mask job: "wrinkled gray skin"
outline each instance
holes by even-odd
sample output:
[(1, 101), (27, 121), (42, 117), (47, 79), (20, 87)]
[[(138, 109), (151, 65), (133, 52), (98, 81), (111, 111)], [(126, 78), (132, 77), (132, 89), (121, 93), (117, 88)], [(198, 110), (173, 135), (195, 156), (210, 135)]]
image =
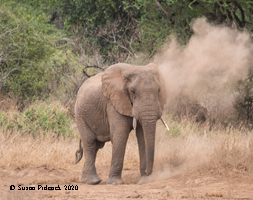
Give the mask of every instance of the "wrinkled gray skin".
[(165, 102), (165, 90), (163, 80), (155, 64), (150, 64), (146, 66), (136, 66), (120, 63), (109, 67), (105, 72), (100, 73), (86, 81), (81, 87), (78, 92), (75, 108), (75, 116), (78, 129), (80, 133), (80, 142), (79, 149), (76, 153), (76, 163), (81, 160), (84, 148), (85, 161), (82, 173), (81, 181), (90, 184), (97, 184), (101, 182), (101, 178), (97, 174), (95, 166), (95, 162), (97, 151), (104, 146), (105, 142), (112, 141), (112, 157), (110, 170), (108, 184), (122, 184), (122, 171), (126, 145), (130, 131), (133, 129), (133, 117), (137, 118), (137, 123), (136, 134), (138, 142), (140, 162), (140, 170), (141, 176), (151, 175), (154, 159), (155, 137), (156, 124), (157, 120), (161, 118), (163, 109)]

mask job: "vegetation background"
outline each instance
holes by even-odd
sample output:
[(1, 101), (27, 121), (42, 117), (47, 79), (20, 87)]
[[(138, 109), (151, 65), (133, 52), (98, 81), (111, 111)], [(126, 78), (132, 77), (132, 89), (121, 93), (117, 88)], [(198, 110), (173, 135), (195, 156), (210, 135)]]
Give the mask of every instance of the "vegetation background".
[[(64, 167), (63, 159), (70, 163), (70, 158), (77, 147), (78, 133), (73, 118), (73, 107), (78, 89), (85, 80), (99, 72), (103, 71), (112, 64), (122, 62), (144, 65), (153, 60), (156, 53), (159, 53), (164, 45), (170, 43), (173, 34), (182, 46), (186, 45), (193, 34), (192, 23), (196, 18), (205, 17), (209, 24), (228, 27), (241, 31), (247, 31), (252, 40), (253, 34), (253, 2), (245, 0), (125, 0), (1, 0), (0, 5), (0, 145), (0, 166), (23, 167), (38, 165), (43, 166)], [(247, 78), (239, 81), (233, 87), (235, 94), (235, 100), (229, 108), (231, 111), (229, 116), (217, 107), (206, 108), (204, 103), (196, 99), (191, 99), (183, 95), (177, 97), (177, 103), (172, 114), (167, 113), (167, 121), (171, 129), (170, 134), (161, 128), (160, 129), (166, 136), (158, 135), (157, 142), (162, 144), (157, 151), (157, 156), (159, 167), (185, 169), (190, 166), (195, 166), (194, 162), (200, 164), (212, 163), (209, 168), (216, 169), (218, 165), (227, 168), (232, 168), (244, 173), (253, 172), (253, 139), (252, 135), (253, 121), (253, 72), (249, 67)], [(127, 155), (127, 160), (136, 167), (138, 163), (136, 145), (130, 137), (128, 150), (132, 153)], [(26, 152), (42, 152), (53, 148), (54, 150), (47, 153), (48, 159), (33, 161)], [(99, 155), (101, 160), (105, 159), (102, 164), (109, 165), (110, 148), (106, 146), (107, 151)], [(188, 145), (187, 151), (178, 147)], [(198, 162), (200, 156), (208, 159)], [(54, 155), (58, 155), (60, 159), (55, 159)], [(20, 143), (22, 147), (14, 145)], [(61, 151), (66, 147), (66, 152)], [(23, 151), (17, 150), (23, 148)]]

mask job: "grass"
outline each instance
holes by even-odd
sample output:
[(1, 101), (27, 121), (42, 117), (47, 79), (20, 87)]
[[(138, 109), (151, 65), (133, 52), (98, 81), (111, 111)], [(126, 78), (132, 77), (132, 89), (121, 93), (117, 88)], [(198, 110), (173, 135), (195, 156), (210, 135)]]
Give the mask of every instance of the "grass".
[(62, 138), (55, 140), (55, 137), (46, 136), (48, 137), (35, 138), (31, 135), (23, 136), (17, 133), (13, 133), (12, 135), (5, 135), (1, 134), (0, 145), (1, 156), (0, 157), (0, 166), (3, 167), (24, 168), (33, 167), (39, 167), (43, 166), (49, 168), (65, 168), (69, 166), (74, 164), (74, 153), (77, 146), (77, 141), (68, 139), (67, 140)]
[[(230, 173), (237, 174), (253, 174), (253, 133), (248, 131), (243, 132), (231, 127), (226, 130), (214, 129), (210, 131), (207, 125), (198, 126), (187, 121), (179, 123), (174, 121), (167, 117), (166, 119), (171, 131), (167, 131), (159, 120), (157, 125), (154, 172), (148, 179), (153, 180), (164, 179), (176, 174), (184, 172), (190, 169), (197, 169), (206, 170), (213, 173), (227, 175)], [(39, 120), (50, 121), (50, 116), (54, 113), (59, 116), (64, 113), (66, 108), (62, 107), (58, 102), (52, 102), (49, 104), (38, 102), (20, 113), (14, 110), (0, 113), (0, 167), (22, 168), (37, 167), (44, 167), (56, 169), (74, 167), (75, 152), (78, 148), (79, 135), (74, 121), (65, 114), (63, 118), (68, 118), (68, 123), (64, 122), (66, 126), (64, 130), (68, 132), (68, 138), (65, 133), (59, 135), (57, 131), (58, 127), (56, 121), (52, 129), (44, 127), (51, 127), (52, 124), (39, 126)], [(139, 156), (136, 137), (133, 130), (129, 136), (124, 163), (124, 169), (130, 169), (139, 170)], [(98, 152), (96, 163), (98, 167), (110, 167), (112, 150), (111, 143), (106, 143), (105, 147)], [(26, 124), (25, 129), (20, 128), (16, 125), (7, 129), (8, 125), (15, 123), (20, 124)], [(35, 126), (37, 124), (37, 130), (32, 134), (27, 130)], [(76, 167), (81, 169), (83, 164), (84, 158)], [(31, 116), (36, 116), (33, 121)], [(56, 117), (55, 120), (60, 120)]]
[[(177, 129), (180, 129), (182, 134), (177, 137), (169, 136), (169, 138), (160, 140), (160, 144), (157, 145), (158, 163), (164, 167), (167, 163), (172, 168), (188, 168), (202, 166), (204, 165), (214, 169), (218, 166), (225, 169), (232, 168), (246, 173), (253, 170), (252, 164), (253, 162), (253, 141), (252, 132), (242, 132), (232, 128), (225, 130), (210, 131), (204, 126), (197, 128), (190, 123), (186, 125), (179, 124)], [(166, 136), (171, 133), (166, 132)], [(161, 134), (162, 130), (157, 132)]]

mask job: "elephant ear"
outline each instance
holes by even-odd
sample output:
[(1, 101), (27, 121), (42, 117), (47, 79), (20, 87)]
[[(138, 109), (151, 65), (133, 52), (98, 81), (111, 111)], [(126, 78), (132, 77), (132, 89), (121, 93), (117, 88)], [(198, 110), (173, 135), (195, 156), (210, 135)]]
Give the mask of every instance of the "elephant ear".
[(102, 82), (102, 89), (103, 93), (112, 103), (114, 107), (120, 114), (132, 117), (132, 106), (128, 93), (125, 88), (125, 84), (127, 80), (125, 79), (123, 75), (123, 71), (124, 71), (131, 67), (131, 65), (123, 64), (117, 64), (110, 67), (106, 70), (102, 76), (101, 80)]
[(164, 80), (161, 73), (159, 71), (159, 76), (160, 88), (160, 92), (158, 97), (160, 102), (161, 108), (163, 110), (167, 100), (166, 99), (166, 89)]
[(166, 97), (166, 88), (164, 80), (162, 75), (157, 65), (153, 63), (151, 63), (146, 66), (150, 67), (154, 67), (157, 71), (159, 75), (160, 90), (158, 98), (160, 103), (161, 109), (163, 110), (167, 100), (166, 99), (167, 95)]

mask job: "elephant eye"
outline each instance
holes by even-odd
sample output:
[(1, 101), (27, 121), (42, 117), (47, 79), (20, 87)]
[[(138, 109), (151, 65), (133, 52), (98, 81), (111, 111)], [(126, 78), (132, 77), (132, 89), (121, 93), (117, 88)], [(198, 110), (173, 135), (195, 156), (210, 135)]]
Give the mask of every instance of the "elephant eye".
[(158, 90), (158, 94), (160, 91), (160, 87)]
[(135, 93), (134, 89), (131, 89), (131, 92), (134, 97), (135, 97)]

